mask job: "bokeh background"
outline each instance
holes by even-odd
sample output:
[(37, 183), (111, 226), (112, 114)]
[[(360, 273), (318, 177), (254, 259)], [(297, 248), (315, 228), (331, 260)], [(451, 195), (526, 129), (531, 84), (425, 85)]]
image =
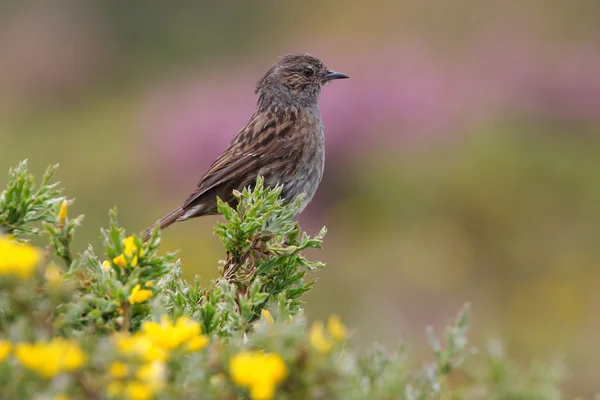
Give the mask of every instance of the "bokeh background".
[[(107, 225), (107, 209), (117, 205), (122, 225), (137, 233), (182, 202), (204, 172), (254, 110), (254, 83), (281, 54), (307, 51), (352, 78), (329, 85), (321, 96), (328, 154), (325, 178), (315, 199), (299, 221), (312, 234), (325, 224), (329, 229), (324, 250), (310, 255), (328, 263), (307, 299), (306, 310), (310, 320), (337, 313), (356, 331), (353, 340), (360, 346), (377, 340), (391, 346), (410, 339), (417, 359), (426, 358), (425, 326), (442, 327), (467, 300), (473, 306), (473, 343), (480, 345), (497, 334), (505, 340), (511, 357), (523, 361), (563, 356), (570, 376), (566, 389), (570, 395), (588, 395), (600, 389), (600, 148), (600, 2), (593, 0), (468, 1), (272, 1), (125, 2), (116, 0), (84, 2), (74, 0), (55, 2), (0, 2), (0, 172), (27, 157), (38, 175), (49, 163), (60, 162), (59, 178), (77, 201), (70, 212), (87, 214), (85, 224), (76, 237), (76, 249), (82, 251), (88, 242), (99, 247), (99, 227)], [(216, 216), (174, 226), (164, 234), (165, 249), (180, 249), (186, 278), (200, 274), (204, 283), (215, 277), (222, 252), (212, 230)]]

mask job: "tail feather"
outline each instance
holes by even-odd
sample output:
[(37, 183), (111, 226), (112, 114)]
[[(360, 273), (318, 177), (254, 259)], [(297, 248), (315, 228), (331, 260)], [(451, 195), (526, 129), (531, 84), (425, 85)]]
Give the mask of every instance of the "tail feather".
[[(181, 206), (162, 218), (158, 223), (161, 230), (166, 228), (175, 222), (186, 213)], [(152, 235), (152, 231), (155, 229), (156, 223), (149, 228), (145, 231), (144, 241), (148, 241)]]

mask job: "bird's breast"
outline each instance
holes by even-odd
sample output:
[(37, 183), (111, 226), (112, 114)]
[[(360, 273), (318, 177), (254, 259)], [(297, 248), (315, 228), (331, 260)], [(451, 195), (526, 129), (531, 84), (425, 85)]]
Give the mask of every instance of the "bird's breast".
[(305, 194), (300, 211), (302, 211), (314, 196), (317, 190), (322, 178), (324, 170), (325, 154), (325, 148), (323, 126), (320, 115), (311, 113), (307, 115), (300, 115), (298, 121), (294, 124), (296, 129), (295, 144), (290, 147), (290, 152), (286, 158), (286, 162), (290, 175), (283, 179), (284, 188), (281, 196), (290, 201), (301, 193)]

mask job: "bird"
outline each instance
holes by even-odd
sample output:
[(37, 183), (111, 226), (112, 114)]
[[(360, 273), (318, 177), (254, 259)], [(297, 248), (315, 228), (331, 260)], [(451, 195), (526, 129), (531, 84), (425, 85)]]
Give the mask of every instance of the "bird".
[[(201, 178), (196, 188), (181, 205), (158, 221), (161, 231), (175, 223), (202, 216), (217, 214), (217, 197), (231, 205), (235, 205), (234, 191), (241, 191), (247, 187), (252, 188), (258, 176), (263, 176), (265, 186), (273, 188), (279, 185), (283, 186), (279, 197), (287, 204), (303, 193), (298, 213), (302, 212), (316, 193), (324, 172), (325, 150), (324, 128), (319, 107), (319, 98), (322, 88), (334, 80), (350, 78), (349, 76), (329, 69), (321, 60), (308, 54), (289, 54), (281, 57), (256, 84), (257, 103), (255, 111), (244, 127), (237, 133), (223, 153), (216, 159)], [(145, 241), (149, 240), (156, 225), (152, 225), (145, 233)]]

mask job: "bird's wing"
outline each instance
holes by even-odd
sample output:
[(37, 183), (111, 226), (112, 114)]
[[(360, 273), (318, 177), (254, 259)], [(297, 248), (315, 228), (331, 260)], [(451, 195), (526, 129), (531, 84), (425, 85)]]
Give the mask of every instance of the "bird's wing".
[[(291, 141), (289, 135), (293, 127), (293, 121), (276, 122), (275, 118), (269, 118), (262, 115), (254, 115), (247, 124), (236, 136), (228, 147), (209, 168), (198, 184), (197, 188), (188, 198), (183, 205), (184, 209), (197, 204), (204, 194), (216, 188), (218, 193), (225, 192), (220, 196), (228, 196), (233, 189), (241, 190), (254, 182), (261, 168), (272, 163), (277, 159), (284, 157), (290, 153)], [(218, 189), (222, 187), (222, 191)]]

